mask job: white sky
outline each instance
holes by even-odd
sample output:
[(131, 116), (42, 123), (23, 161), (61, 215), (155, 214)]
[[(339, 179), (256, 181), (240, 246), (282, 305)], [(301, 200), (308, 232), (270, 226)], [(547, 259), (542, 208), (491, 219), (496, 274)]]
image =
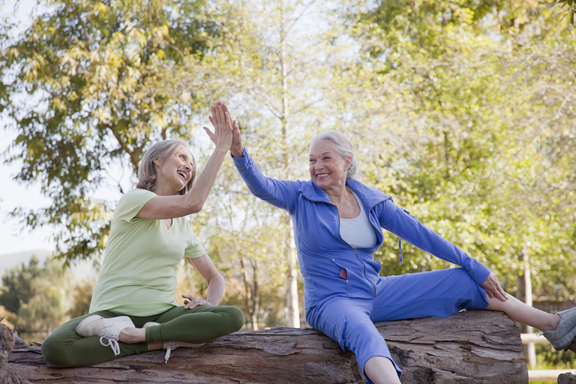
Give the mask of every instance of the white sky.
[[(0, 182), (2, 186), (0, 190), (0, 255), (39, 249), (54, 250), (54, 243), (49, 240), (51, 229), (44, 229), (36, 230), (30, 233), (26, 230), (22, 231), (22, 226), (15, 220), (8, 217), (7, 213), (17, 207), (37, 208), (48, 204), (49, 200), (41, 195), (39, 184), (22, 186), (12, 180), (19, 170), (19, 164), (4, 164), (4, 158), (0, 158)], [(36, 4), (36, 0), (20, 0), (15, 17), (21, 21), (23, 29), (29, 22), (29, 15)], [(6, 121), (0, 120), (0, 153), (3, 153), (16, 136), (16, 132), (5, 129)], [(14, 14), (14, 8), (15, 0), (8, 0), (4, 3), (0, 2), (0, 12), (1, 16)]]

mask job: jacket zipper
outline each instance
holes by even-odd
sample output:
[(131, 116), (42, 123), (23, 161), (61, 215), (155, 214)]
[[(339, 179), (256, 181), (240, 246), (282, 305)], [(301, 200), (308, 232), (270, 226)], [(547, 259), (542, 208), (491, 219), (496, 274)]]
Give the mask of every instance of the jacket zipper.
[[(353, 247), (343, 239), (340, 233), (340, 219), (338, 214), (338, 233), (340, 236), (343, 242), (349, 246), (354, 252), (357, 258), (357, 259), (362, 266), (363, 268), (363, 273), (365, 277), (365, 280), (370, 283), (373, 287), (374, 293), (374, 297), (376, 297), (376, 288), (374, 284), (368, 280), (367, 276), (366, 275), (366, 269), (365, 265), (359, 258), (359, 256), (356, 249)], [(333, 203), (332, 206), (336, 207)], [(371, 221), (369, 222), (373, 225)]]
[[(366, 269), (365, 265), (359, 258), (359, 256), (356, 249), (354, 248), (343, 239), (340, 234), (340, 219), (338, 214), (337, 213), (338, 219), (338, 234), (341, 238), (344, 243), (348, 245), (351, 249), (353, 249), (356, 256), (358, 260), (363, 267), (363, 271), (366, 281), (368, 281), (373, 287), (374, 293), (374, 297), (376, 297), (376, 288), (374, 284), (369, 281), (366, 275)], [(373, 225), (371, 218), (370, 220), (370, 213), (375, 206), (391, 198), (387, 198), (377, 202), (377, 203), (371, 206), (370, 209), (367, 214), (371, 225), (374, 227), (374, 223)], [(326, 201), (320, 201), (307, 199), (310, 201), (314, 201), (316, 203), (326, 203)], [(329, 204), (333, 205), (337, 210), (337, 207), (331, 202)]]

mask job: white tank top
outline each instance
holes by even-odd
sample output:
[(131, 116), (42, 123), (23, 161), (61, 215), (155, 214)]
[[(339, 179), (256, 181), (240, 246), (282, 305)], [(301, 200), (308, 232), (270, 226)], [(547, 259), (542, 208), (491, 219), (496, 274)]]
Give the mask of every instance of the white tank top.
[(365, 211), (362, 203), (356, 194), (353, 192), (360, 207), (361, 211), (358, 217), (351, 219), (340, 219), (340, 234), (343, 240), (353, 248), (369, 248), (375, 246), (377, 243), (377, 238), (374, 230)]

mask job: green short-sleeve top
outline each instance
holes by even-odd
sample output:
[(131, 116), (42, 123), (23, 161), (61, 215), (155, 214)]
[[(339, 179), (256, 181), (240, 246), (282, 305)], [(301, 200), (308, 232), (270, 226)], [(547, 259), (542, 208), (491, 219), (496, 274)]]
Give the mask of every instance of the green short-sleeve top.
[(148, 316), (158, 314), (178, 305), (175, 301), (174, 293), (176, 286), (176, 266), (184, 258), (195, 258), (207, 254), (185, 218), (174, 218), (169, 229), (163, 220), (152, 220), (135, 217), (146, 203), (158, 195), (144, 189), (134, 189), (121, 197), (112, 219), (109, 239), (105, 252), (105, 256), (98, 281), (94, 289), (90, 309), (90, 313), (101, 310), (110, 310), (130, 316)]

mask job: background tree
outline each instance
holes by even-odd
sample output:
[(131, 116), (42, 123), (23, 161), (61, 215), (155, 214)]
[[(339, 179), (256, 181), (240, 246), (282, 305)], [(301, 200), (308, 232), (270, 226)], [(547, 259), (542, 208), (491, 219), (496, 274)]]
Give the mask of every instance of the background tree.
[(28, 265), (22, 264), (22, 265), (11, 270), (7, 270), (2, 277), (2, 290), (0, 296), (0, 305), (4, 306), (6, 310), (15, 314), (19, 311), (23, 303), (27, 303), (34, 295), (32, 284), (40, 275), (42, 270), (40, 268), (38, 259), (33, 255)]
[(194, 90), (174, 97), (158, 91), (158, 84), (163, 81), (159, 69), (161, 65), (178, 65), (185, 55), (192, 54), (200, 58), (205, 48), (205, 37), (218, 31), (213, 24), (201, 22), (198, 16), (206, 5), (203, 1), (142, 1), (125, 0), (117, 2), (56, 0), (44, 2), (48, 10), (34, 18), (32, 25), (19, 36), (11, 36), (14, 24), (6, 18), (0, 31), (2, 50), (0, 54), (0, 113), (11, 122), (10, 127), (19, 133), (11, 147), (9, 161), (23, 160), (23, 168), (16, 178), (23, 182), (39, 180), (44, 194), (53, 200), (51, 206), (35, 211), (17, 210), (13, 213), (29, 226), (50, 225), (56, 227), (55, 238), (58, 252), (67, 262), (99, 254), (105, 246), (109, 225), (111, 202), (98, 198), (97, 191), (103, 187), (125, 189), (126, 180), (115, 180), (115, 176), (122, 178), (122, 170), (128, 170), (130, 182), (133, 171), (137, 171), (140, 158), (150, 141), (174, 137), (190, 138), (191, 134), (189, 120), (197, 108)]
[[(250, 152), (266, 175), (285, 180), (307, 178), (306, 152), (309, 140), (315, 134), (334, 125), (327, 112), (328, 99), (326, 91), (334, 86), (330, 83), (333, 67), (337, 66), (343, 48), (330, 44), (331, 25), (329, 13), (325, 11), (326, 4), (315, 1), (242, 1), (231, 4), (222, 3), (209, 20), (220, 26), (222, 34), (214, 37), (206, 44), (212, 48), (200, 61), (194, 56), (187, 57), (185, 67), (167, 69), (172, 82), (166, 84), (176, 95), (187, 88), (223, 89), (230, 99), (229, 106), (241, 123), (242, 132)], [(300, 323), (300, 308), (298, 288), (298, 275), (291, 219), (287, 213), (279, 210), (271, 210), (252, 196), (236, 195), (237, 199), (220, 197), (218, 204), (207, 210), (211, 215), (229, 217), (231, 211), (235, 213), (234, 207), (244, 205), (243, 200), (248, 199), (257, 212), (251, 220), (242, 225), (224, 223), (225, 235), (235, 237), (236, 231), (230, 230), (230, 224), (241, 229), (243, 236), (257, 234), (273, 243), (264, 245), (266, 252), (259, 252), (286, 267), (286, 311), (287, 325), (297, 327)], [(237, 191), (246, 187), (234, 171), (219, 179), (226, 192)], [(266, 233), (267, 229), (281, 234), (280, 247), (276, 247), (275, 233)], [(247, 286), (245, 295), (254, 298), (254, 285)], [(204, 74), (196, 77), (187, 76), (190, 72)], [(326, 26), (318, 26), (318, 20), (326, 21)], [(238, 220), (243, 223), (246, 217), (241, 214)], [(238, 255), (237, 263), (247, 261)], [(233, 245), (233, 240), (224, 242)]]
[[(200, 153), (199, 164), (207, 158), (209, 142), (189, 130), (210, 103), (223, 96), (240, 124), (247, 147), (266, 175), (281, 179), (308, 179), (306, 155), (310, 138), (321, 130), (338, 129), (355, 142), (365, 182), (392, 196), (428, 226), (498, 272), (507, 291), (515, 292), (517, 276), (532, 272), (536, 297), (574, 299), (576, 290), (574, 191), (574, 52), (575, 32), (562, 8), (551, 3), (500, 0), (488, 2), (424, 0), (368, 3), (344, 0), (340, 2), (311, 1), (281, 2), (247, 0), (236, 2), (104, 2), (74, 3), (59, 1), (19, 37), (10, 36), (10, 22), (2, 23), (0, 110), (20, 134), (11, 148), (11, 160), (25, 160), (19, 179), (25, 182), (38, 178), (54, 205), (38, 212), (15, 211), (29, 225), (56, 224), (59, 250), (69, 260), (92, 255), (104, 247), (112, 204), (98, 194), (103, 185), (126, 188), (129, 183), (109, 177), (111, 169), (122, 169), (132, 176), (147, 142), (167, 137), (185, 137)], [(251, 196), (228, 160), (203, 211), (190, 222), (229, 279), (230, 297), (224, 299), (242, 306), (253, 328), (276, 321), (297, 327), (300, 307), (292, 235), (288, 216)], [(398, 239), (390, 234), (377, 254), (385, 275), (449, 267), (445, 263), (404, 243), (405, 263), (398, 263)], [(201, 292), (206, 286), (186, 267), (189, 289)]]
[[(536, 286), (542, 298), (550, 291), (574, 292), (573, 266), (568, 255), (574, 245), (573, 202), (570, 198), (574, 185), (570, 170), (571, 156), (560, 149), (573, 130), (571, 77), (574, 63), (570, 58), (575, 31), (565, 23), (558, 25), (558, 15), (546, 4), (505, 1), (490, 3), (428, 1), (424, 2), (382, 2), (372, 9), (348, 8), (352, 34), (362, 45), (366, 64), (375, 69), (372, 79), (374, 84), (392, 84), (404, 106), (410, 111), (407, 130), (400, 132), (393, 149), (372, 153), (367, 162), (388, 165), (384, 168), (375, 167), (366, 176), (382, 190), (388, 190), (429, 226), (499, 272), (508, 291), (515, 291), (516, 276), (528, 265), (537, 265), (548, 272), (546, 265), (563, 273), (562, 283), (558, 284), (558, 272), (540, 273)], [(406, 271), (444, 267), (444, 263), (407, 246), (409, 264), (403, 265), (385, 263), (387, 270)], [(380, 250), (381, 258), (396, 253), (397, 241), (393, 240)], [(556, 51), (553, 59), (546, 55), (554, 46)], [(394, 134), (398, 129), (385, 123)]]
[(60, 260), (48, 259), (42, 267), (34, 256), (29, 263), (6, 271), (2, 278), (2, 293), (0, 297), (0, 302), (10, 313), (8, 318), (22, 338), (28, 342), (37, 341), (42, 341), (48, 331), (55, 329), (64, 322), (70, 319), (70, 313), (82, 315), (88, 313), (87, 308), (80, 312), (81, 303), (86, 301), (85, 297), (74, 299), (75, 293), (81, 292), (83, 286), (90, 283), (77, 282), (73, 279), (71, 271), (67, 269), (62, 269)]

